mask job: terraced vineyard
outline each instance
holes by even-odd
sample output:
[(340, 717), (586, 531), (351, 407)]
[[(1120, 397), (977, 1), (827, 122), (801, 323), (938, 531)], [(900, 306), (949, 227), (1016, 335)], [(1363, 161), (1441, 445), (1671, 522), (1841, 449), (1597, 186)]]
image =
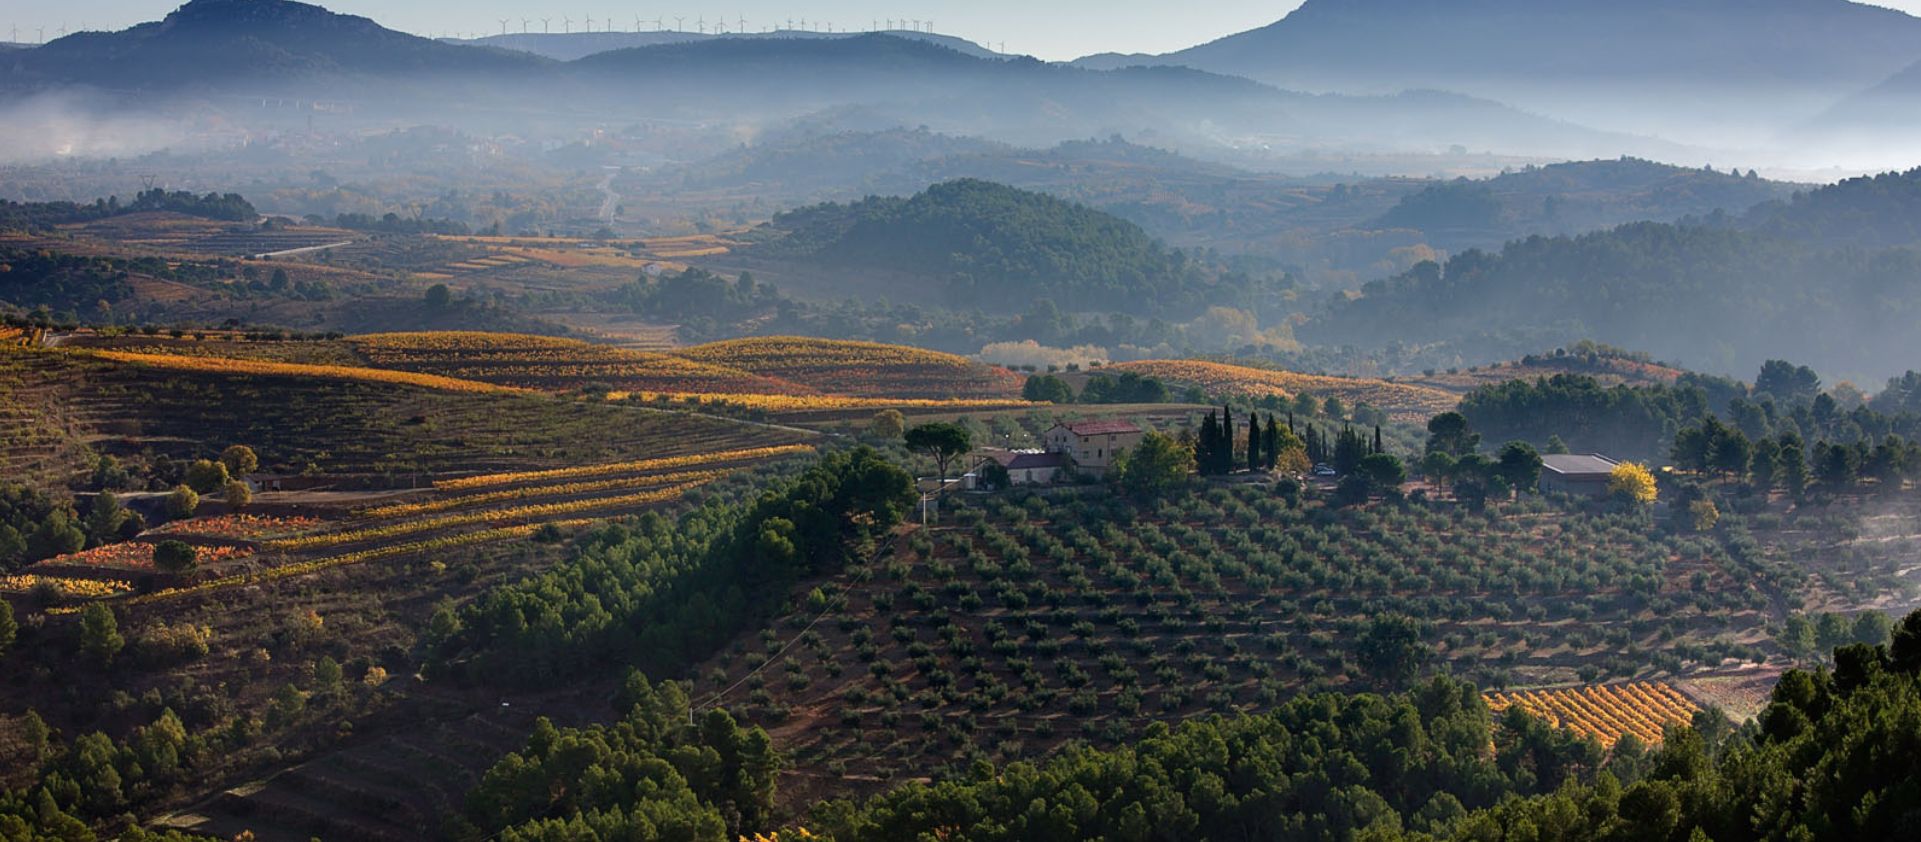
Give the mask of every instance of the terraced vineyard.
[[(809, 446), (788, 445), (533, 472), (476, 476), (447, 481), (453, 491), (430, 493), (432, 499), (386, 504), (329, 519), (285, 518), (241, 520), (231, 515), (201, 524), (187, 521), (157, 531), (156, 535), (204, 536), (207, 532), (251, 535), (246, 543), (202, 543), (203, 575), (131, 599), (132, 604), (180, 600), (346, 566), (525, 538), (544, 528), (571, 529), (605, 518), (672, 504), (689, 492), (759, 462), (813, 452)], [(0, 590), (26, 591), (53, 574), (97, 567), (126, 570), (152, 569), (153, 544), (143, 540), (109, 545), (77, 555), (51, 559), (34, 568), (35, 576), (0, 585)], [(116, 596), (131, 588), (89, 588), (85, 595), (61, 584), (75, 597)], [(609, 477), (595, 482), (542, 482), (573, 475)], [(253, 564), (225, 563), (252, 555), (255, 548), (261, 552)], [(675, 471), (675, 467), (702, 466), (705, 470)], [(54, 610), (71, 613), (71, 605)]]
[(767, 337), (724, 341), (687, 348), (676, 353), (686, 358), (801, 384), (823, 394), (868, 397), (915, 398), (1017, 398), (1023, 378), (1012, 372), (954, 355), (901, 346), (859, 342), (787, 337)]
[(704, 363), (666, 354), (631, 350), (567, 339), (513, 334), (438, 332), (434, 333), (384, 334), (355, 337), (352, 344), (376, 367), (417, 372), (511, 386), (556, 391), (575, 390), (593, 385), (617, 391), (685, 393), (809, 394), (813, 389), (724, 366)]
[(1196, 385), (1213, 395), (1259, 398), (1272, 396), (1286, 398), (1304, 394), (1318, 398), (1337, 397), (1350, 407), (1365, 403), (1385, 411), (1397, 420), (1423, 423), (1432, 416), (1453, 408), (1458, 402), (1458, 395), (1435, 388), (1395, 383), (1375, 379), (1332, 377), (1198, 360), (1147, 360), (1114, 364), (1108, 370), (1129, 371), (1175, 383)]
[(769, 729), (806, 764), (886, 778), (977, 756), (1015, 758), (1078, 737), (1115, 745), (1138, 733), (1143, 721), (1264, 707), (1300, 689), (1373, 687), (1385, 668), (1360, 647), (1381, 615), (1431, 618), (1419, 635), (1432, 657), (1485, 684), (1684, 674), (1767, 657), (1743, 642), (1767, 633), (1773, 601), (1798, 592), (1801, 574), (1737, 559), (1711, 540), (1655, 540), (1631, 520), (1519, 505), (1491, 516), (1423, 506), (1354, 510), (1292, 507), (1264, 490), (1218, 488), (1182, 501), (1144, 506), (1113, 499), (998, 501), (951, 515), (948, 524), (903, 540), (885, 560), (803, 588), (795, 610), (701, 669), (695, 699), (736, 709)]
[(225, 366), (144, 368), (76, 352), (0, 350), (0, 405), (34, 413), (13, 443), (0, 450), (0, 460), (37, 470), (78, 470), (81, 454), (62, 442), (89, 441), (99, 450), (133, 459), (150, 450), (180, 458), (208, 457), (226, 442), (248, 442), (258, 453), (268, 474), (325, 473), (338, 487), (425, 484), (436, 475), (514, 470), (718, 452), (795, 443), (805, 435), (708, 417), (554, 399), (532, 394), (443, 391), (383, 377), (313, 378)]
[(85, 447), (90, 435), (86, 419), (77, 417), (67, 400), (76, 385), (68, 376), (71, 372), (58, 359), (21, 346), (0, 342), (0, 474), (19, 482), (39, 482), (62, 477), (85, 460)]
[(1542, 691), (1497, 692), (1486, 694), (1489, 707), (1498, 713), (1515, 706), (1535, 717), (1611, 747), (1625, 737), (1631, 735), (1647, 746), (1661, 744), (1665, 727), (1689, 724), (1701, 707), (1665, 682), (1627, 684)]

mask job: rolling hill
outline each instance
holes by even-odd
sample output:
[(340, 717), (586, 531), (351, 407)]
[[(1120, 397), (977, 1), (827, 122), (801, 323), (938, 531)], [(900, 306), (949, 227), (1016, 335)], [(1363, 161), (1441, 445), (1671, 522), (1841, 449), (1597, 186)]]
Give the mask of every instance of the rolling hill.
[(936, 284), (946, 303), (1013, 312), (1025, 311), (1035, 299), (1051, 298), (1073, 309), (1197, 310), (1204, 307), (1210, 272), (1178, 250), (1167, 249), (1137, 226), (1107, 214), (1049, 196), (982, 181), (964, 179), (936, 185), (912, 197), (874, 197), (847, 205), (829, 203), (780, 214), (762, 230), (758, 253), (815, 264), (836, 271), (916, 278)]
[(1361, 344), (1449, 342), (1482, 358), (1510, 357), (1525, 350), (1588, 339), (1639, 349), (1713, 373), (1738, 374), (1756, 370), (1765, 359), (1791, 359), (1858, 382), (1879, 382), (1911, 366), (1912, 346), (1903, 325), (1921, 313), (1921, 255), (1911, 250), (1838, 249), (1722, 228), (1641, 223), (1575, 237), (1535, 237), (1511, 243), (1497, 253), (1468, 250), (1441, 265), (1429, 261), (1393, 278), (1367, 283), (1357, 296), (1338, 296), (1327, 313), (1296, 331), (1303, 342)]

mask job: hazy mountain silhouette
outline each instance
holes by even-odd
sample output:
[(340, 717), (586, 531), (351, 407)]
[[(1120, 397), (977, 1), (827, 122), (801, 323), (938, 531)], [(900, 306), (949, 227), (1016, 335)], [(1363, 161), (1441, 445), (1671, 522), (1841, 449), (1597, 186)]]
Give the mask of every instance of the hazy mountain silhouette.
[(77, 32), (21, 54), (12, 65), (14, 80), (85, 84), (112, 89), (146, 89), (194, 86), (233, 87), (258, 82), (301, 81), (344, 76), (425, 77), (464, 74), (512, 74), (537, 69), (552, 62), (523, 53), (446, 44), (384, 28), (370, 19), (334, 13), (318, 6), (284, 0), (192, 0), (160, 21), (140, 24), (120, 32)]
[(1275, 24), (1156, 58), (1099, 55), (1083, 61), (1088, 66), (1171, 63), (1242, 76), (1298, 90), (1364, 92), (1435, 88), (1461, 91), (1588, 123), (1644, 131), (1686, 124), (1696, 132), (1714, 126), (1779, 125), (1808, 116), (1921, 58), (1921, 20), (1901, 12), (1839, 0), (1614, 0), (1311, 0)]
[(602, 52), (565, 63), (513, 50), (439, 42), (386, 29), (372, 21), (286, 0), (194, 0), (161, 20), (119, 32), (73, 35), (0, 63), (0, 84), (17, 90), (77, 86), (138, 93), (143, 102), (171, 92), (344, 99), (364, 113), (389, 113), (417, 121), (443, 120), (512, 131), (538, 113), (544, 125), (616, 119), (726, 120), (761, 126), (818, 114), (827, 129), (864, 131), (911, 125), (1033, 146), (1111, 134), (1153, 138), (1157, 144), (1203, 151), (1334, 151), (1362, 156), (1448, 149), (1562, 157), (1678, 156), (1674, 147), (1525, 113), (1488, 100), (1435, 92), (1394, 93), (1388, 96), (1329, 96), (1294, 93), (1245, 79), (1177, 66), (1095, 71), (1021, 58), (981, 57), (915, 35), (864, 34), (845, 37), (711, 38)]
[[(868, 33), (831, 33), (780, 30), (775, 32), (716, 35), (675, 31), (599, 32), (554, 33), (550, 32), (510, 32), (473, 39), (443, 39), (444, 43), (493, 47), (522, 51), (562, 61), (570, 61), (613, 50), (728, 39), (743, 40), (789, 39), (794, 40), (844, 40)], [(942, 46), (978, 58), (995, 58), (999, 54), (971, 41), (946, 35), (897, 30), (880, 33), (908, 40), (918, 40)]]
[(1921, 129), (1921, 62), (1917, 62), (1872, 87), (1847, 98), (1792, 132), (1791, 140), (1832, 148), (1852, 159), (1884, 166), (1904, 166), (1912, 162), (1913, 139)]

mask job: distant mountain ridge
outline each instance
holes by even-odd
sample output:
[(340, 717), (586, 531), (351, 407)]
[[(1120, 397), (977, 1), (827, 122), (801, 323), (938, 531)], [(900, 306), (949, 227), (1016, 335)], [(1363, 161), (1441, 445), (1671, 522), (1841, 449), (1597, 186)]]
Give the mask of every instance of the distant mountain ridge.
[(827, 33), (808, 31), (779, 30), (765, 33), (712, 34), (675, 31), (599, 32), (559, 33), (547, 32), (511, 32), (472, 39), (443, 39), (443, 43), (501, 48), (530, 53), (561, 61), (570, 61), (613, 50), (730, 39), (739, 40), (791, 39), (796, 40), (842, 40), (869, 34), (878, 34), (935, 44), (977, 58), (998, 58), (1002, 55), (966, 39), (939, 34), (899, 30), (853, 33)]
[(1239, 77), (1179, 66), (1093, 71), (1023, 58), (985, 58), (914, 35), (862, 34), (839, 38), (718, 38), (612, 50), (565, 62), (501, 48), (445, 43), (388, 30), (372, 21), (289, 0), (192, 0), (164, 19), (118, 32), (74, 35), (0, 62), (0, 90), (29, 91), (80, 85), (131, 96), (128, 108), (156, 104), (168, 95), (238, 94), (255, 102), (330, 99), (419, 123), (445, 119), (494, 131), (612, 120), (732, 121), (757, 127), (800, 118), (819, 119), (827, 129), (867, 131), (912, 125), (1031, 146), (1120, 133), (1191, 152), (1251, 150), (1256, 154), (1398, 155), (1456, 148), (1506, 155), (1600, 158), (1627, 154), (1678, 159), (1684, 150), (1648, 138), (1606, 132), (1509, 108), (1490, 100), (1437, 91), (1402, 92), (1387, 96), (1303, 95)]
[[(1695, 122), (1778, 120), (1812, 113), (1921, 59), (1921, 21), (1902, 12), (1838, 0), (1510, 0), (1310, 0), (1274, 24), (1159, 57), (1094, 56), (1085, 65), (1106, 68), (1122, 63), (1175, 64), (1238, 75), (1301, 91), (1377, 92), (1429, 87), (1455, 90), (1585, 122), (1636, 131), (1689, 117), (1685, 109), (1699, 109)], [(1729, 96), (1748, 90), (1751, 101), (1696, 100), (1682, 94), (1694, 92)], [(1594, 120), (1595, 113), (1614, 116), (1608, 123)], [(1636, 98), (1641, 109), (1656, 112), (1636, 117)]]

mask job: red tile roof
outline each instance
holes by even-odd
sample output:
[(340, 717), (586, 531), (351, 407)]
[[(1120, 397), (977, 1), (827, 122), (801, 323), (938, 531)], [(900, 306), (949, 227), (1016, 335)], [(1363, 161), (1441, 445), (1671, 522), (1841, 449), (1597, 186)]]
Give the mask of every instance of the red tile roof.
[(1077, 436), (1087, 436), (1138, 433), (1142, 432), (1138, 426), (1127, 420), (1101, 420), (1066, 423), (1059, 425)]

